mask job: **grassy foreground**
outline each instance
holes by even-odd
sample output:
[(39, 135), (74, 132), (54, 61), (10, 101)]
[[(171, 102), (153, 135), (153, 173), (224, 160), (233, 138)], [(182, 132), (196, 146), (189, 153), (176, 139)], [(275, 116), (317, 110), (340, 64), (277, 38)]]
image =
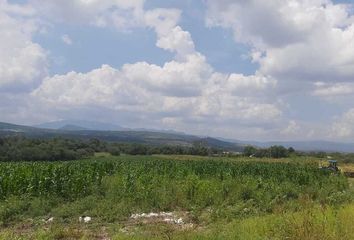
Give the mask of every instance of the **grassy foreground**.
[[(87, 160), (72, 162), (48, 163), (0, 163), (0, 239), (295, 239), (354, 239), (352, 224), (354, 217), (351, 186), (346, 178), (340, 175), (336, 176), (318, 169), (316, 160), (303, 158), (286, 160), (209, 158), (185, 156), (126, 156), (114, 157), (103, 155)], [(151, 218), (132, 219), (131, 214), (157, 212), (170, 212), (183, 219), (183, 224), (167, 222), (163, 219)], [(79, 222), (79, 216), (89, 216), (93, 219), (87, 223)]]
[(182, 230), (174, 228), (168, 225), (161, 224), (137, 226), (133, 233), (125, 233), (121, 231), (123, 225), (118, 223), (98, 223), (86, 225), (75, 223), (54, 223), (50, 225), (38, 225), (32, 226), (29, 222), (19, 225), (1, 230), (0, 235), (0, 239), (127, 239), (221, 239), (259, 240), (268, 239), (272, 239), (276, 240), (285, 239), (296, 240), (300, 239), (309, 240), (350, 240), (354, 239), (354, 232), (352, 227), (354, 216), (354, 205), (350, 204), (338, 208), (314, 206), (313, 208), (294, 213), (276, 214), (270, 214), (265, 216), (251, 217), (239, 220), (233, 220), (230, 222), (220, 221), (193, 229)]

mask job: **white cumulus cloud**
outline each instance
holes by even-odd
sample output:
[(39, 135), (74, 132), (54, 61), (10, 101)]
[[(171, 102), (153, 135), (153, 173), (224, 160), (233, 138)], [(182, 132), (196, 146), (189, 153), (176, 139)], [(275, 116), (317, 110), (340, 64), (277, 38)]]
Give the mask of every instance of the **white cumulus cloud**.
[(36, 19), (32, 17), (34, 10), (27, 6), (13, 5), (8, 4), (6, 1), (0, 1), (0, 30), (1, 34), (0, 41), (0, 91), (24, 91), (32, 88), (37, 85), (47, 73), (47, 52), (38, 44), (32, 41), (32, 37), (39, 29), (39, 24)]
[[(270, 94), (278, 83), (275, 79), (258, 73), (254, 75), (247, 76), (240, 74), (225, 74), (216, 72), (208, 63), (206, 57), (195, 50), (195, 46), (190, 33), (184, 30), (178, 25), (181, 15), (181, 11), (176, 9), (165, 9), (159, 8), (145, 11), (140, 2), (125, 7), (133, 13), (133, 20), (139, 23), (140, 27), (149, 27), (155, 31), (157, 36), (156, 47), (175, 53), (175, 58), (167, 62), (161, 66), (145, 62), (140, 62), (124, 65), (119, 69), (106, 65), (85, 73), (71, 72), (46, 78), (40, 87), (31, 93), (33, 97), (40, 100), (43, 104), (65, 110), (82, 108), (87, 109), (100, 108), (139, 118), (147, 115), (150, 120), (159, 119), (160, 124), (175, 122), (184, 125), (206, 125), (215, 122), (227, 122), (238, 121), (247, 124), (258, 124), (262, 122), (271, 122), (280, 120), (282, 112), (274, 95)], [(117, 8), (122, 8), (121, 1), (106, 1), (95, 10), (94, 6), (99, 1), (92, 1), (86, 5), (81, 1), (73, 1), (75, 8), (71, 11), (88, 11), (94, 19), (104, 16), (104, 19), (112, 19), (112, 15), (116, 15), (122, 13)], [(64, 3), (62, 7), (69, 7)], [(53, 5), (54, 1), (48, 4)], [(110, 9), (114, 5), (114, 10)], [(79, 24), (83, 23), (77, 20)]]
[(229, 0), (215, 1), (207, 1), (208, 9), (206, 19), (207, 25), (233, 29), (236, 41), (248, 44), (253, 50), (254, 61), (260, 64), (259, 72), (277, 78), (285, 88), (286, 82), (294, 81), (301, 85), (306, 81), (314, 82), (321, 81), (331, 82), (336, 81), (352, 81), (354, 77), (354, 18), (350, 6), (342, 4), (336, 4), (328, 0), (280, 0), (268, 1), (264, 0), (236, 1)]
[[(190, 131), (195, 133), (231, 136), (235, 133), (245, 138), (260, 137), (303, 137), (305, 131), (308, 138), (325, 135), (325, 124), (313, 124), (289, 118), (284, 108), (291, 112), (291, 105), (286, 102), (286, 94), (290, 94), (330, 99), (344, 95), (347, 105), (354, 92), (354, 16), (348, 5), (336, 4), (329, 0), (258, 0), (242, 1), (222, 0), (218, 1), (208, 0), (206, 20), (208, 26), (231, 29), (236, 42), (247, 45), (250, 49), (251, 62), (260, 66), (253, 74), (227, 73), (217, 72), (208, 62), (207, 57), (197, 50), (191, 33), (182, 28), (179, 22), (183, 16), (181, 10), (172, 8), (144, 9), (145, 0), (61, 0), (28, 0), (28, 4), (10, 4), (4, 0), (0, 0), (0, 30), (2, 34), (0, 41), (0, 70), (0, 93), (22, 89), (35, 88), (29, 96), (2, 94), (7, 103), (12, 101), (40, 111), (41, 119), (74, 116), (84, 117), (96, 116), (107, 120), (116, 118), (132, 125), (139, 120), (147, 126), (158, 126)], [(83, 27), (98, 28), (129, 32), (139, 28), (152, 29), (156, 34), (156, 46), (174, 54), (171, 59), (162, 64), (142, 61), (115, 67), (106, 64), (85, 72), (74, 71), (47, 76), (47, 52), (32, 39), (40, 30), (42, 21), (53, 27), (57, 24)], [(352, 109), (335, 121), (332, 127), (335, 138), (345, 138), (353, 135)], [(35, 117), (22, 107), (15, 112), (3, 105), (0, 109), (11, 119), (16, 119), (16, 114), (24, 119), (26, 114)], [(73, 41), (68, 34), (60, 37), (65, 44), (72, 45)], [(30, 104), (23, 104), (28, 99)]]

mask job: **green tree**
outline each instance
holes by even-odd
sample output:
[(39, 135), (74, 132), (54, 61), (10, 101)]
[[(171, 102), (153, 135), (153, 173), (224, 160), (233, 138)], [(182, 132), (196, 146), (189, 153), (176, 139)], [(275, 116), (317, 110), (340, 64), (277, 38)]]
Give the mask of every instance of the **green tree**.
[(257, 149), (253, 146), (249, 146), (251, 145), (245, 147), (243, 152), (245, 156), (249, 156), (254, 155), (257, 151)]
[(270, 157), (275, 158), (283, 158), (288, 156), (289, 155), (288, 151), (285, 147), (281, 146), (271, 146), (269, 149)]

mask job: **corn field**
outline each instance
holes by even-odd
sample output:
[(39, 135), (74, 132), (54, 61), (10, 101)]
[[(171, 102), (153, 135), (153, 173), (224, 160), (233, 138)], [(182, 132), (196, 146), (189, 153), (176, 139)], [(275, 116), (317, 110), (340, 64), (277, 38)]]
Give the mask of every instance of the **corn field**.
[(343, 190), (348, 186), (343, 176), (332, 176), (327, 172), (321, 171), (312, 165), (289, 163), (275, 163), (224, 161), (208, 160), (194, 160), (182, 161), (159, 159), (152, 157), (111, 157), (107, 159), (95, 159), (71, 162), (41, 163), (0, 163), (0, 198), (4, 199), (9, 196), (56, 196), (68, 199), (73, 199), (91, 194), (100, 191), (105, 178), (112, 175), (116, 175), (116, 184), (120, 190), (119, 195), (123, 197), (132, 193), (137, 194), (141, 191), (147, 192), (153, 189), (152, 184), (164, 184), (173, 188), (179, 185), (194, 184), (194, 190), (189, 190), (189, 198), (196, 191), (196, 186), (202, 182), (207, 182), (211, 184), (217, 183), (224, 192), (222, 196), (233, 190), (225, 190), (227, 184), (234, 183), (243, 184), (247, 181), (255, 182), (259, 187), (268, 185), (268, 187), (275, 188), (279, 185), (284, 186), (288, 184), (288, 188), (303, 189), (318, 189), (325, 188), (334, 191)]

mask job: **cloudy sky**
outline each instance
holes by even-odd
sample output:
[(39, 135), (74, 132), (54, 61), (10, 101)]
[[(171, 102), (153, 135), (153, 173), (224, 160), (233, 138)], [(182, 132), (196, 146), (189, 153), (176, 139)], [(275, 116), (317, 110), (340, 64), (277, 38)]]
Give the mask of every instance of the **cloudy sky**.
[(22, 124), (33, 124), (64, 119), (80, 119), (115, 123), (127, 127), (139, 127), (176, 130), (194, 134), (253, 140), (299, 140), (322, 139), (354, 142), (354, 1), (348, 0), (130, 0), (0, 0), (0, 121)]

